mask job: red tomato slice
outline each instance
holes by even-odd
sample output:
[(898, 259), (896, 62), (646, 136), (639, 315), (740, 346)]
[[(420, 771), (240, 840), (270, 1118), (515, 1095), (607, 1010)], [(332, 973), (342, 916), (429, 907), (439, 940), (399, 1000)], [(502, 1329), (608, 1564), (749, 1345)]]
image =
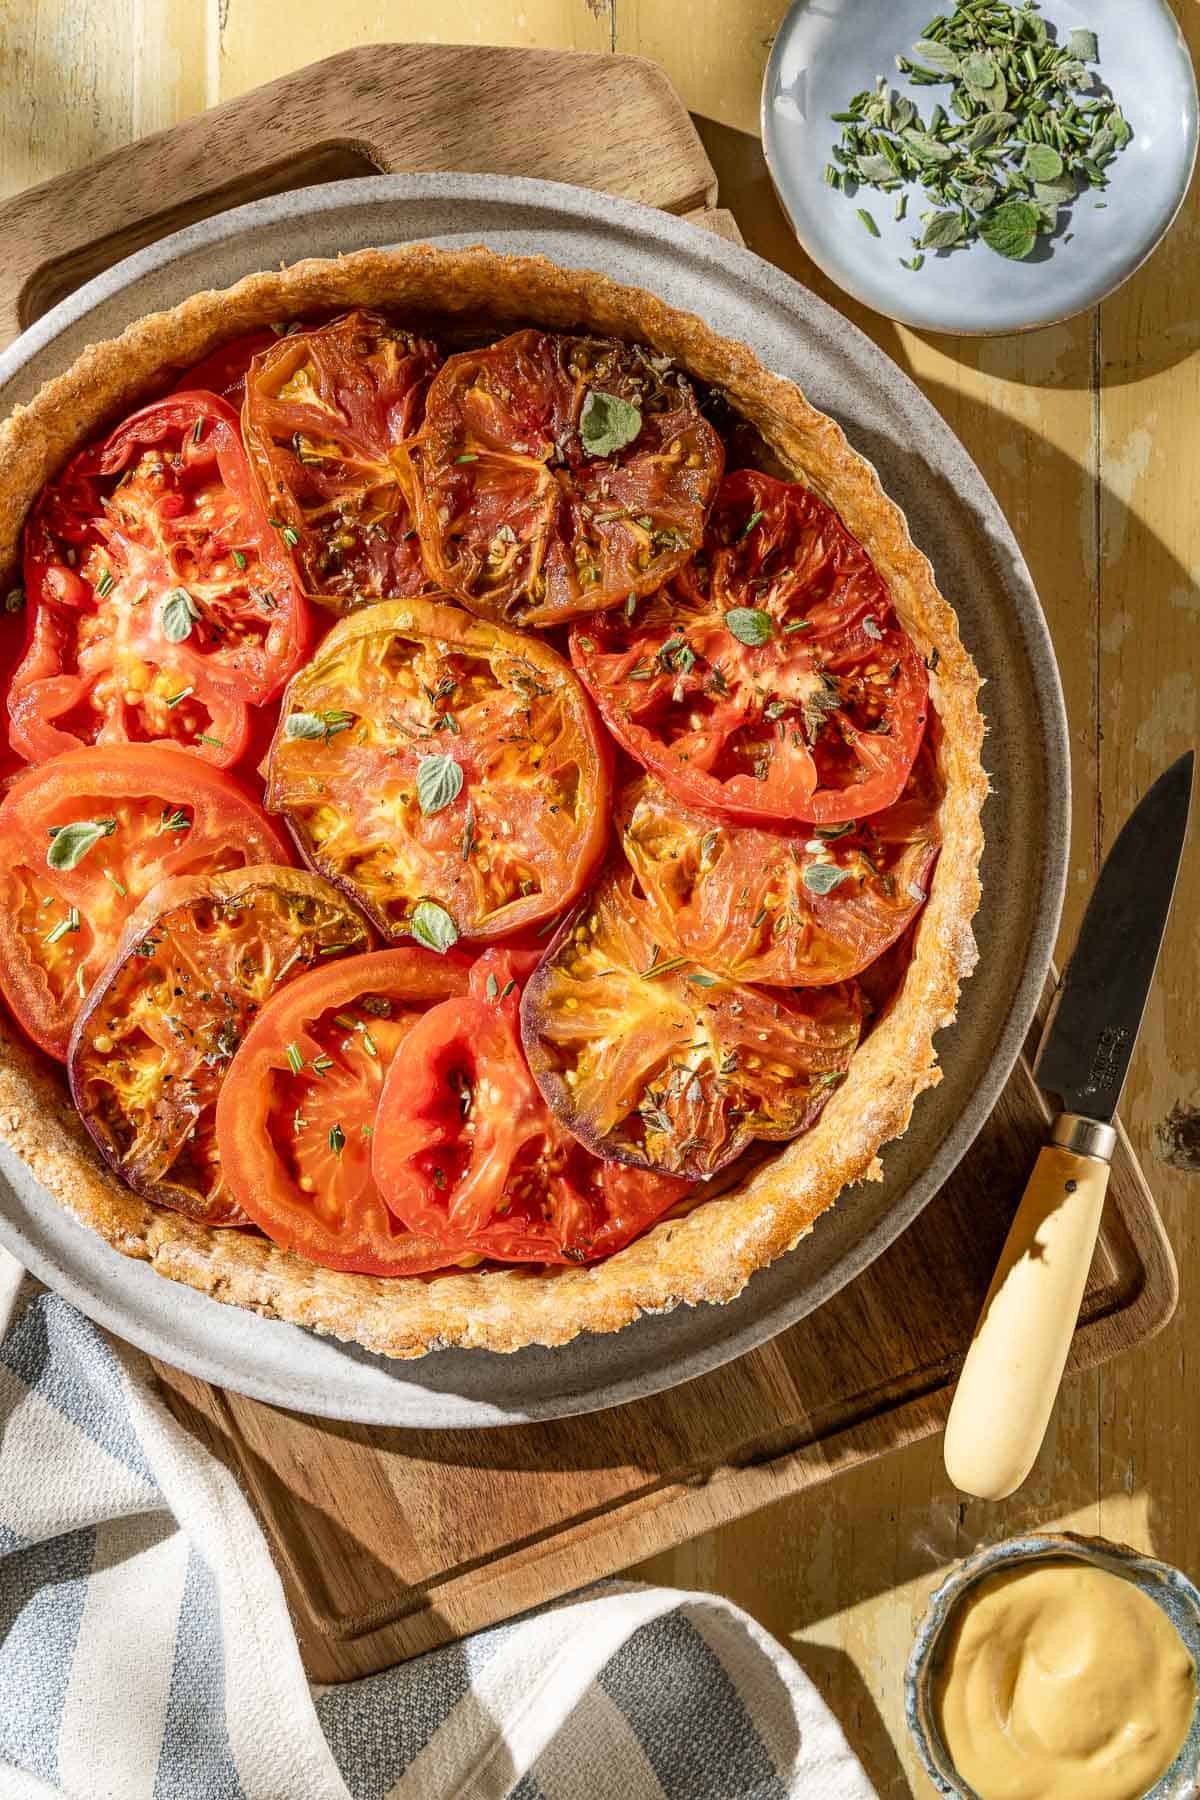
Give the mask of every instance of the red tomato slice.
[(900, 800), (866, 819), (790, 832), (727, 825), (678, 801), (649, 775), (628, 783), (618, 799), (617, 820), (624, 852), (654, 915), (661, 943), (735, 979), (790, 987), (838, 982), (859, 974), (900, 936), (924, 902), (941, 841), (938, 813), (942, 791), (931, 746), (925, 741)]
[(0, 807), (0, 989), (19, 1024), (49, 1055), (65, 1059), (71, 1030), (88, 991), (111, 956), (130, 916), (153, 886), (167, 878), (236, 869), (253, 862), (289, 863), (289, 848), (255, 802), (225, 774), (165, 745), (120, 745), (74, 751), (23, 773), (10, 787)]
[(609, 758), (604, 734), (570, 665), (543, 641), (479, 622), (456, 607), (421, 598), (383, 603), (340, 620), (289, 687), (268, 763), (267, 806), (286, 815), (303, 855), (321, 872), (347, 889), (386, 936), (424, 939), (421, 920), (431, 917), (446, 940), (501, 937), (535, 927), (572, 903), (601, 858), (609, 826)]
[(558, 935), (527, 986), (521, 1014), (526, 1056), (544, 1097), (562, 1124), (599, 1155), (699, 1181), (735, 1159), (754, 1139), (788, 1140), (812, 1125), (847, 1069), (860, 1035), (863, 1007), (857, 984), (770, 991), (732, 980), (662, 947), (653, 913), (636, 894), (632, 871), (615, 863)]
[(8, 692), (12, 743), (32, 762), (90, 743), (170, 741), (222, 766), (237, 760), (247, 733), (246, 705), (270, 700), (305, 654), (310, 622), (277, 533), (270, 528), (253, 485), (233, 410), (214, 394), (183, 391), (133, 413), (105, 441), (79, 452), (57, 482), (44, 490), (26, 523), (24, 560), (29, 622), (25, 654)]
[(706, 532), (703, 554), (671, 584), (627, 616), (604, 614), (572, 626), (571, 657), (618, 741), (684, 802), (743, 823), (840, 822), (876, 813), (900, 797), (921, 740), (926, 715), (927, 679), (924, 664), (893, 610), (887, 590), (867, 555), (833, 512), (807, 488), (741, 469), (724, 480)]
[(273, 992), (327, 959), (367, 949), (371, 940), (366, 925), (340, 893), (307, 871), (258, 863), (232, 872), (173, 878), (154, 887), (132, 916), (76, 1021), (69, 1048), (68, 1071), (73, 1099), (101, 1154), (129, 1185), (148, 1199), (211, 1225), (241, 1225), (247, 1221), (223, 1174), (215, 1126), (218, 1093), (247, 1029)]
[(520, 1043), (519, 990), (508, 954), (498, 950), (482, 956), (471, 971), (469, 998), (450, 1001), (430, 1011), (413, 1030), (384, 1082), (373, 1142), (373, 1174), (391, 1209), (414, 1229), (503, 1261), (585, 1262), (610, 1254), (639, 1234), (689, 1190), (687, 1182), (623, 1167), (592, 1155), (556, 1122), (532, 1079)]
[(264, 1007), (234, 1059), (217, 1103), (216, 1128), (222, 1168), (231, 1195), (273, 1241), (325, 1267), (388, 1276), (419, 1274), (454, 1262), (457, 1255), (438, 1240), (410, 1232), (383, 1202), (371, 1173), (372, 1141), (380, 1089), (399, 1052), (407, 1056), (412, 1029), (428, 1009), (467, 991), (467, 963), (410, 946), (367, 954), (313, 970), (275, 995)]
[[(688, 379), (638, 347), (604, 340), (523, 330), (485, 349), (450, 357), (430, 388), (423, 430), (398, 456), (409, 473), (425, 562), (435, 580), (480, 616), (506, 623), (546, 625), (656, 589), (698, 547), (723, 464), (722, 440), (701, 414)], [(620, 443), (597, 434), (600, 423), (616, 423)]]
[(429, 383), (442, 359), (436, 345), (393, 324), (376, 312), (356, 311), (318, 328), (286, 334), (256, 359), (247, 382), (243, 419), (246, 443), (272, 514), (285, 526), (300, 581), (310, 595), (328, 597), (341, 611), (371, 597), (407, 597), (429, 586), (412, 517), (390, 452), (418, 429)]
[(272, 347), (282, 333), (268, 328), (263, 328), (237, 338), (227, 344), (220, 346), (186, 372), (176, 384), (174, 392), (208, 391), (226, 399), (234, 409), (240, 412), (244, 397), (246, 376), (252, 360)]

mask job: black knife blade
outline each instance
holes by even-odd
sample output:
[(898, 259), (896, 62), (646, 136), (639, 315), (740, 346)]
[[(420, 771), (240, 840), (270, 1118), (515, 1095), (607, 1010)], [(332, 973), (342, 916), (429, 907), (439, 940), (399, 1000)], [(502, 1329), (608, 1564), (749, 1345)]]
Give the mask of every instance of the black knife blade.
[(1187, 829), (1195, 752), (1188, 751), (1159, 776), (1124, 824), (1104, 863), (1084, 916), (1079, 936), (1048, 1017), (1034, 1071), (1038, 1084), (1061, 1098), (1064, 1110), (1107, 1122), (1113, 1118), (1138, 1035), (1171, 904)]

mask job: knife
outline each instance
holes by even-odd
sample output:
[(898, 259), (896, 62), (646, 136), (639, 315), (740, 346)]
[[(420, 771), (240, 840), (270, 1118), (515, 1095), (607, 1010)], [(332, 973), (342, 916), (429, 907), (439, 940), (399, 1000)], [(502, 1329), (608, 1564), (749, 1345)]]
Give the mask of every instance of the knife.
[(954, 1394), (944, 1440), (945, 1468), (956, 1487), (978, 1497), (1000, 1500), (1024, 1482), (1041, 1446), (1070, 1348), (1099, 1226), (1117, 1135), (1112, 1123), (1140, 1028), (1173, 896), (1188, 820), (1195, 752), (1189, 750), (1159, 777), (1127, 820), (1106, 859), (1085, 913), (1077, 944), (1052, 1004), (1034, 1070), (1035, 1080), (1063, 1103), (1018, 1207)]

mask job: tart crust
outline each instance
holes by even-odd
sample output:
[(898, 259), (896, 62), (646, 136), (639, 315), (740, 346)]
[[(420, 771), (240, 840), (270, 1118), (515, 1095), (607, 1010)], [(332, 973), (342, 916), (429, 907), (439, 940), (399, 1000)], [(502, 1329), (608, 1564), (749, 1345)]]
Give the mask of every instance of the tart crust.
[(302, 263), (247, 277), (228, 290), (201, 292), (174, 309), (144, 317), (115, 339), (95, 344), (0, 426), (0, 569), (15, 569), (24, 517), (36, 495), (82, 443), (222, 343), (264, 323), (358, 306), (383, 306), (421, 318), (588, 330), (648, 344), (700, 379), (724, 390), (796, 478), (808, 484), (839, 513), (887, 581), (899, 618), (934, 667), (929, 688), (941, 720), (942, 850), (900, 995), (852, 1060), (850, 1072), (811, 1131), (774, 1153), (736, 1186), (660, 1224), (603, 1263), (545, 1271), (514, 1268), (392, 1280), (332, 1272), (243, 1232), (211, 1229), (143, 1201), (104, 1168), (68, 1098), (63, 1078), (0, 1018), (0, 1134), (61, 1204), (118, 1250), (208, 1295), (403, 1359), (452, 1345), (510, 1352), (530, 1344), (563, 1345), (581, 1332), (614, 1332), (644, 1313), (734, 1298), (754, 1272), (794, 1246), (850, 1182), (881, 1178), (878, 1149), (906, 1130), (917, 1095), (940, 1079), (932, 1036), (954, 1018), (960, 983), (978, 959), (970, 923), (979, 901), (980, 811), (986, 795), (978, 673), (960, 641), (956, 617), (872, 466), (851, 448), (837, 423), (808, 404), (797, 386), (768, 372), (741, 343), (716, 335), (700, 319), (596, 273), (560, 269), (543, 258), (502, 257), (481, 247), (452, 252), (418, 245)]

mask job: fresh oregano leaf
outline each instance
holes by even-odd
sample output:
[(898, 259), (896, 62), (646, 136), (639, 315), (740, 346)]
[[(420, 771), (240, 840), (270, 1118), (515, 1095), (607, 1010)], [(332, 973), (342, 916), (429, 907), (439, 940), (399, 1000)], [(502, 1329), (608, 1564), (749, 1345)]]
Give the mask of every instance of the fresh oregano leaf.
[(607, 457), (634, 441), (642, 429), (642, 415), (638, 407), (621, 397), (592, 388), (588, 393), (580, 416), (580, 434), (585, 451), (593, 457)]
[(1019, 260), (1028, 256), (1034, 247), (1040, 222), (1040, 213), (1035, 206), (1026, 201), (1013, 199), (1006, 201), (983, 215), (979, 222), (979, 234), (993, 251), (1010, 259)]
[(920, 39), (913, 45), (911, 54), (915, 60), (927, 67), (951, 76), (958, 76), (962, 66), (958, 55), (949, 45), (929, 39)]
[(1075, 183), (1068, 175), (1053, 183), (1034, 183), (1034, 199), (1043, 208), (1056, 210), (1061, 206), (1066, 205), (1076, 198), (1077, 191)]
[(939, 142), (926, 133), (909, 127), (901, 134), (902, 140), (921, 161), (940, 163), (950, 161), (955, 154), (953, 146)]
[(770, 614), (763, 609), (746, 607), (737, 607), (726, 612), (724, 618), (727, 629), (742, 643), (752, 647), (757, 647), (769, 641), (774, 634), (774, 624)]
[(964, 141), (965, 150), (972, 152), (987, 148), (1009, 134), (1017, 122), (1015, 116), (1007, 112), (999, 111), (978, 117)]
[(981, 212), (991, 205), (997, 196), (998, 191), (995, 184), (985, 183), (960, 185), (959, 192), (964, 203), (974, 211)]
[(163, 634), (170, 643), (181, 643), (190, 636), (194, 624), (202, 616), (186, 589), (177, 587), (167, 594), (160, 611), (160, 623)]
[(822, 896), (829, 894), (844, 881), (851, 878), (851, 871), (832, 863), (807, 864), (802, 873), (803, 885), (812, 893)]
[(971, 88), (981, 90), (990, 90), (999, 78), (999, 70), (991, 57), (981, 52), (970, 52), (962, 59), (961, 70), (963, 77)]
[(49, 868), (59, 871), (72, 871), (97, 844), (116, 830), (116, 819), (107, 819), (74, 821), (55, 830), (47, 851), (46, 861)]
[(452, 916), (436, 901), (422, 900), (414, 908), (410, 923), (410, 931), (413, 938), (422, 945), (442, 955), (458, 941), (459, 933)]
[(1097, 62), (1099, 58), (1098, 40), (1095, 33), (1085, 28), (1072, 29), (1069, 37), (1067, 47), (1069, 55), (1081, 62)]
[(1043, 144), (1031, 144), (1026, 151), (1023, 161), (1023, 172), (1035, 182), (1048, 182), (1056, 180), (1063, 173), (1064, 165), (1062, 155), (1051, 146)]
[(863, 155), (857, 160), (857, 172), (860, 179), (873, 183), (891, 181), (895, 176), (896, 172), (888, 158), (883, 155)]
[(927, 221), (921, 241), (922, 248), (931, 249), (949, 248), (958, 243), (963, 231), (962, 216), (956, 211), (937, 212)]
[(437, 813), (453, 802), (463, 788), (463, 772), (459, 763), (451, 755), (430, 755), (422, 758), (418, 766), (416, 780), (417, 794), (422, 814), (427, 816)]

